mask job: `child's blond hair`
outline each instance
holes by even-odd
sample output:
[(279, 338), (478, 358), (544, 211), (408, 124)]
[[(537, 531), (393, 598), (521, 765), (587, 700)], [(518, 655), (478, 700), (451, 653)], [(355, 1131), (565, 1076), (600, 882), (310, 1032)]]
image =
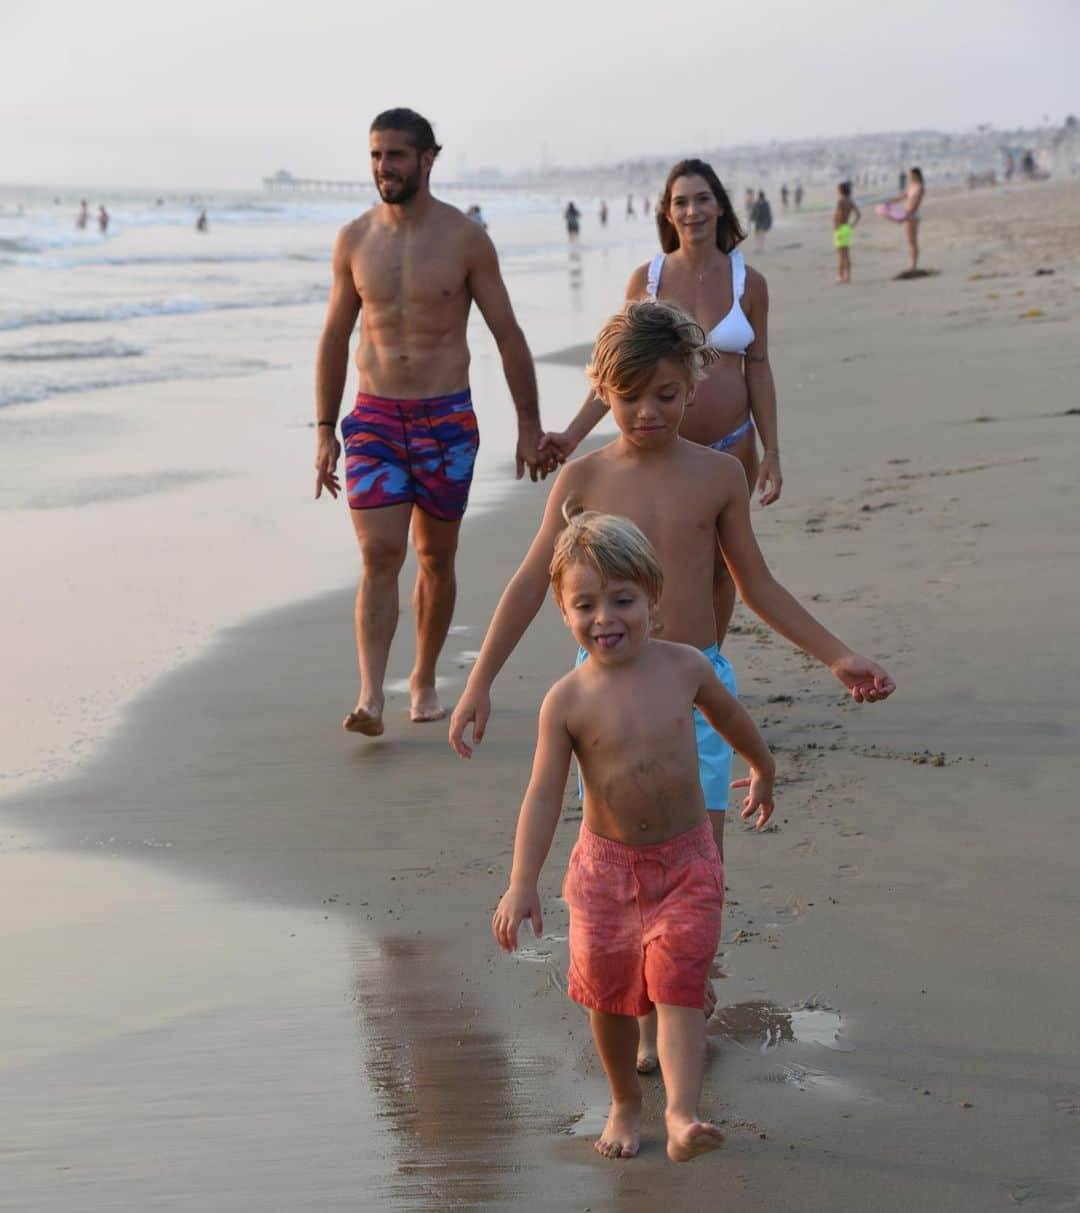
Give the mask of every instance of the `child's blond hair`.
[(570, 514), (564, 505), (564, 515), (567, 524), (556, 540), (549, 572), (554, 597), (561, 607), (563, 581), (567, 568), (573, 563), (584, 563), (594, 568), (605, 584), (613, 579), (633, 582), (642, 588), (651, 604), (659, 602), (663, 587), (663, 572), (655, 550), (649, 540), (635, 524), (624, 517), (589, 511)]
[(671, 359), (681, 363), (690, 384), (703, 379), (708, 366), (717, 356), (708, 344), (704, 330), (689, 314), (673, 304), (659, 301), (638, 301), (627, 304), (604, 324), (598, 335), (586, 374), (597, 393), (607, 389), (624, 398), (634, 398), (646, 385), (663, 359)]

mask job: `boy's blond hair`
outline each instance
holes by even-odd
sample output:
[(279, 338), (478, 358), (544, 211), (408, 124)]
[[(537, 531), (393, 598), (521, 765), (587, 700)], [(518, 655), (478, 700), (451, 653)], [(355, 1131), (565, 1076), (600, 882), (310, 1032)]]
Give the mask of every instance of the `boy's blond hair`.
[(597, 393), (607, 389), (624, 398), (633, 398), (644, 388), (663, 359), (671, 359), (681, 363), (690, 384), (703, 379), (708, 365), (715, 359), (717, 353), (708, 345), (705, 331), (691, 316), (677, 306), (662, 301), (638, 301), (627, 304), (604, 324), (598, 335), (586, 374)]
[(624, 517), (587, 511), (571, 515), (564, 505), (564, 515), (567, 524), (556, 540), (549, 571), (554, 598), (562, 607), (562, 585), (567, 568), (573, 563), (584, 563), (595, 569), (605, 584), (613, 579), (629, 581), (641, 586), (651, 604), (659, 601), (663, 587), (663, 572), (655, 550), (649, 540), (636, 525)]

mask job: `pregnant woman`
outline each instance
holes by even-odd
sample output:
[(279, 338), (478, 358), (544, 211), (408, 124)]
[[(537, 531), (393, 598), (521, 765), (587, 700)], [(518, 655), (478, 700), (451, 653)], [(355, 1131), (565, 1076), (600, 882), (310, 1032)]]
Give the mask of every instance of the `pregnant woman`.
[[(705, 380), (698, 385), (679, 432), (687, 439), (731, 454), (742, 462), (751, 491), (758, 489), (762, 506), (778, 500), (782, 485), (778, 440), (776, 398), (767, 345), (768, 297), (765, 277), (745, 265), (738, 245), (745, 237), (725, 189), (710, 164), (698, 159), (686, 159), (672, 167), (656, 212), (661, 252), (632, 273), (626, 290), (626, 300), (663, 299), (680, 305), (701, 323), (717, 356)], [(543, 441), (564, 460), (605, 414), (605, 405), (592, 392), (566, 431), (547, 435)], [(735, 588), (722, 558), (717, 559), (715, 599), (718, 644), (723, 642), (734, 606)], [(759, 462), (756, 434), (761, 436), (764, 452)]]

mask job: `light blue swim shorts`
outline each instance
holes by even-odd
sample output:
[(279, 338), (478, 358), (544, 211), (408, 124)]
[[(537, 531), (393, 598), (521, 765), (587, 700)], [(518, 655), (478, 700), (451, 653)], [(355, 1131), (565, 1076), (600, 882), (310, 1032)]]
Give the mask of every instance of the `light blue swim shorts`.
[[(699, 775), (707, 810), (725, 812), (729, 801), (733, 750), (728, 741), (715, 731), (699, 710), (695, 708), (694, 716), (699, 762)], [(737, 698), (737, 683), (732, 665), (720, 651), (719, 646), (714, 644), (703, 651), (726, 689)], [(580, 666), (588, 657), (586, 650), (579, 648), (575, 666)], [(578, 776), (579, 797), (584, 800), (584, 790), (579, 767)]]

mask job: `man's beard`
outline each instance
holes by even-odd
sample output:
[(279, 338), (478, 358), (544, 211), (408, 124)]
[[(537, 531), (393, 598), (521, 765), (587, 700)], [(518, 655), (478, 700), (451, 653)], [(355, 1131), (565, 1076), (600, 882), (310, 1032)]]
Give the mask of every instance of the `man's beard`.
[(420, 188), (421, 180), (419, 170), (411, 175), (403, 177), (396, 181), (376, 182), (377, 189), (383, 202), (391, 204), (405, 204), (417, 194)]

